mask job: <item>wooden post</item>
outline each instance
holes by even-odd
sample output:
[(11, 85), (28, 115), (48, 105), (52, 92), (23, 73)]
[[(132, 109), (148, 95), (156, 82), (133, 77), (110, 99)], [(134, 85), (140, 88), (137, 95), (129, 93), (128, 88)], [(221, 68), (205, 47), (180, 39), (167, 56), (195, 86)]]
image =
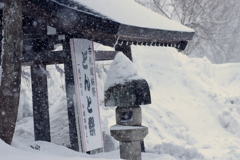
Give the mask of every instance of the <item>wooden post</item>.
[(132, 60), (131, 46), (130, 45), (126, 45), (124, 42), (122, 45), (119, 45), (119, 44), (115, 46), (115, 50), (118, 51), (124, 52), (122, 53), (127, 56), (132, 62), (133, 58)]
[[(0, 40), (2, 43), (3, 35), (2, 36), (3, 29), (3, 13), (1, 9), (0, 11)], [(0, 54), (1, 56), (2, 51), (2, 47), (3, 47), (1, 42), (0, 44)], [(0, 65), (1, 67), (1, 61), (2, 61), (0, 56)], [(0, 2), (0, 8), (1, 6), (1, 0)]]
[(3, 48), (2, 59), (2, 73), (0, 74), (1, 78), (0, 95), (0, 138), (7, 143), (11, 145), (13, 135), (14, 133), (17, 116), (18, 111), (19, 99), (20, 95), (21, 73), (21, 66), (22, 44), (22, 0), (2, 0), (4, 5), (3, 12), (3, 22), (4, 38), (3, 42), (4, 42)]
[(48, 98), (47, 81), (47, 76), (45, 72), (43, 72), (47, 69), (45, 65), (36, 65), (38, 64), (31, 66), (31, 73), (32, 87), (33, 107), (34, 128), (35, 136), (35, 140), (38, 141), (38, 140), (51, 142), (50, 133), (50, 129), (49, 110)]
[(78, 140), (77, 127), (76, 122), (76, 118), (74, 105), (74, 101), (73, 97), (75, 93), (74, 81), (72, 63), (71, 58), (70, 47), (70, 43), (69, 38), (66, 38), (66, 39), (63, 45), (63, 49), (66, 53), (69, 58), (66, 59), (64, 63), (65, 77), (66, 90), (67, 102), (68, 113), (69, 125), (70, 145), (71, 144), (70, 148), (76, 151), (80, 151)]

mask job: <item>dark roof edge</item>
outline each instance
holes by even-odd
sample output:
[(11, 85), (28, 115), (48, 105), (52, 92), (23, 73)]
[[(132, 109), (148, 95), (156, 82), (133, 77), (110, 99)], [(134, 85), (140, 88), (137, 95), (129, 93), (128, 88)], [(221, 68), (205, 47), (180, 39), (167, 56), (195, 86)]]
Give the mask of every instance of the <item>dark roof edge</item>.
[[(95, 15), (95, 14), (79, 10), (74, 9), (70, 7), (55, 1), (45, 0), (24, 0), (22, 1), (27, 1), (33, 4), (37, 7), (38, 7), (44, 12), (49, 15), (49, 19), (51, 16), (55, 18), (55, 22), (56, 20), (60, 21), (54, 25), (61, 25), (68, 28), (68, 31), (73, 33), (75, 32), (70, 29), (73, 28), (79, 27), (78, 28), (84, 27), (82, 28), (89, 27), (91, 31), (92, 30), (97, 30), (102, 31), (109, 34), (117, 34), (120, 23), (111, 20), (106, 18), (99, 15)], [(56, 27), (58, 26), (54, 26), (52, 27)]]
[(24, 7), (27, 12), (33, 14), (35, 17), (40, 16), (44, 19), (50, 24), (54, 27), (58, 28), (71, 35), (77, 38), (84, 38), (113, 47), (117, 43), (122, 41), (127, 42), (138, 44), (144, 43), (145, 44), (158, 44), (166, 46), (179, 46), (181, 43), (180, 49), (185, 49), (188, 40), (190, 40), (193, 38), (194, 32), (190, 32), (174, 31), (155, 29), (138, 27), (119, 23), (107, 18), (99, 16), (86, 12), (82, 12), (55, 1), (45, 0), (23, 0), (27, 6)]
[(181, 41), (185, 41), (192, 40), (193, 36), (195, 32), (191, 32), (175, 31), (167, 30), (155, 29), (145, 28), (133, 26), (125, 25), (126, 24), (121, 24), (118, 31), (118, 35), (124, 37), (131, 37), (141, 39), (152, 39), (152, 41), (164, 42)]
[(183, 50), (185, 49), (187, 45), (189, 40), (192, 40), (193, 37), (195, 32), (191, 32), (173, 31), (168, 30), (152, 29), (133, 26), (132, 26), (121, 24), (117, 35), (118, 37), (118, 43), (122, 44), (122, 42), (130, 44), (146, 45), (153, 46), (168, 46)]

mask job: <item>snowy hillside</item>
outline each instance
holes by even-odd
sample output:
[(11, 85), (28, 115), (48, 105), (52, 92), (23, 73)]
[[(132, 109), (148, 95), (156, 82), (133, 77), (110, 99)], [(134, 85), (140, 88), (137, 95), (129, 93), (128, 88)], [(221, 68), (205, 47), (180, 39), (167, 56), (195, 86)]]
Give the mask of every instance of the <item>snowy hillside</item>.
[(152, 101), (152, 105), (146, 106), (143, 111), (144, 123), (151, 128), (150, 133), (147, 137), (146, 140), (148, 146), (149, 152), (153, 152), (170, 154), (177, 158), (181, 158), (190, 159), (203, 157), (203, 159), (240, 159), (240, 115), (240, 64), (233, 64), (213, 65), (206, 59), (191, 59), (181, 54), (177, 53), (174, 49), (158, 48), (149, 47), (143, 50), (141, 47), (134, 47), (133, 50), (136, 67), (139, 68), (139, 74), (145, 77), (151, 86)]
[[(151, 105), (142, 106), (143, 120), (143, 125), (149, 127), (149, 133), (145, 139), (145, 145), (147, 153), (143, 153), (143, 160), (201, 160), (225, 160), (229, 159), (236, 160), (240, 159), (240, 68), (240, 64), (226, 64), (218, 65), (212, 64), (206, 59), (191, 59), (172, 48), (132, 46), (134, 63), (139, 75), (147, 80), (151, 89), (152, 103)], [(52, 141), (59, 145), (51, 144), (44, 142), (34, 142), (31, 102), (30, 82), (23, 80), (21, 101), (18, 120), (14, 139), (12, 147), (8, 146), (1, 141), (0, 142), (1, 157), (7, 160), (11, 160), (22, 159), (26, 160), (35, 159), (63, 160), (90, 159), (119, 159), (118, 143), (109, 136), (109, 127), (115, 124), (115, 108), (103, 107), (103, 98), (104, 82), (107, 77), (107, 73), (110, 62), (97, 63), (99, 100), (101, 105), (101, 116), (102, 126), (104, 133), (105, 151), (111, 151), (105, 153), (91, 156), (69, 150), (60, 145), (69, 145), (66, 103), (64, 92), (64, 85), (63, 77), (59, 73), (55, 71), (54, 66), (49, 68), (49, 78), (50, 112)]]

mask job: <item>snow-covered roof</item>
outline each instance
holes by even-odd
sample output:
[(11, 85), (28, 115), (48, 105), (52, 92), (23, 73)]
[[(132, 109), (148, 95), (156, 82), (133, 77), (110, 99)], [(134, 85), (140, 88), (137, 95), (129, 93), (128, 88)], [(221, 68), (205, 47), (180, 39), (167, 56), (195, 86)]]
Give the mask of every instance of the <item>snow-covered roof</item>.
[(152, 11), (135, 2), (134, 0), (73, 0), (76, 2), (95, 12), (99, 13), (104, 16), (114, 21), (118, 22), (122, 24), (134, 26), (139, 27), (157, 29), (166, 30), (177, 31), (190, 32), (194, 32), (194, 30), (183, 25), (175, 21), (171, 20)]
[(153, 44), (170, 46), (174, 46), (179, 49), (184, 49), (188, 40), (191, 40), (195, 31), (175, 21), (171, 20), (156, 13), (135, 2), (134, 0), (40, 0), (26, 0), (28, 1), (23, 1), (24, 13), (29, 13), (37, 17), (41, 16), (44, 19), (51, 25), (65, 32), (74, 37), (79, 37), (88, 39), (112, 47), (116, 45), (116, 43), (121, 44), (122, 42), (126, 43), (143, 44)]

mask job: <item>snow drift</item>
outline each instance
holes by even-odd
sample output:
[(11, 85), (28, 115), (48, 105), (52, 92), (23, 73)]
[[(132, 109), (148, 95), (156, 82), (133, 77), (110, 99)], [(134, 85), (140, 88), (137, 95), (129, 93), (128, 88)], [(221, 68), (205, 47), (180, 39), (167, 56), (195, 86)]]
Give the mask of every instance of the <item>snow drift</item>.
[(161, 48), (147, 47), (143, 51), (142, 47), (133, 47), (133, 50), (136, 68), (139, 68), (139, 74), (145, 77), (150, 84), (152, 97), (152, 105), (142, 107), (144, 120), (145, 125), (150, 127), (150, 133), (146, 139), (146, 143), (150, 152), (164, 153), (169, 154), (178, 159), (229, 159), (227, 158), (239, 159), (239, 135), (240, 105), (239, 101), (240, 97), (240, 90), (236, 88), (240, 85), (240, 64), (230, 64), (216, 65), (212, 64), (206, 59), (189, 59), (188, 57), (178, 53), (173, 48)]
[[(145, 145), (147, 153), (143, 153), (143, 160), (151, 159), (160, 160), (190, 160), (197, 159), (210, 160), (230, 159), (235, 160), (240, 159), (240, 110), (240, 64), (224, 64), (220, 65), (212, 64), (207, 59), (189, 58), (172, 48), (137, 46), (132, 46), (134, 64), (137, 69), (139, 75), (148, 81), (151, 90), (152, 104), (142, 106), (143, 120), (143, 125), (149, 127), (149, 133), (145, 139)], [(50, 112), (52, 140), (56, 144), (51, 144), (44, 142), (34, 142), (31, 102), (30, 82), (23, 81), (21, 100), (17, 125), (13, 143), (14, 148), (7, 145), (0, 141), (1, 155), (4, 159), (15, 160), (17, 156), (23, 156), (36, 159), (36, 154), (45, 159), (86, 159), (90, 158), (109, 159), (116, 159), (119, 157), (118, 148), (118, 144), (109, 134), (109, 127), (115, 124), (115, 108), (103, 107), (103, 101), (104, 83), (106, 79), (110, 62), (98, 62), (97, 74), (99, 97), (99, 101), (101, 105), (101, 118), (105, 144), (105, 150), (109, 152), (91, 156), (71, 151), (59, 145), (68, 145), (69, 143), (67, 119), (63, 77), (57, 72), (50, 68), (48, 70), (50, 74), (49, 78)]]

